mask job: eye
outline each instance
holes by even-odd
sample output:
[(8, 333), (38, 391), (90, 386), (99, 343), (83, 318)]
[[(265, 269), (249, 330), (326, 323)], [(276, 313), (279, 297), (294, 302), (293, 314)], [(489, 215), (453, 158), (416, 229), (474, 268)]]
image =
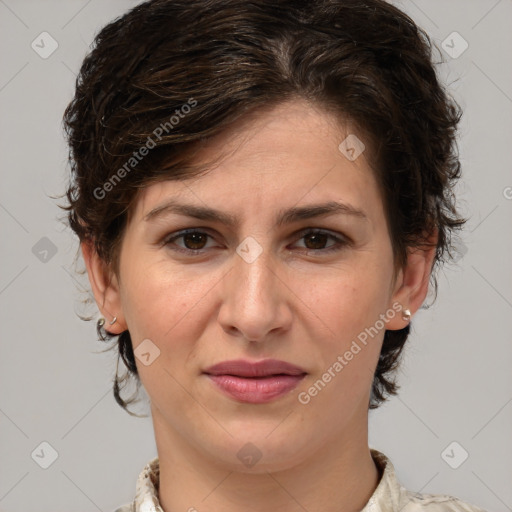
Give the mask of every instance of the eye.
[[(306, 240), (305, 248), (307, 252), (320, 252), (324, 254), (343, 249), (345, 246), (350, 245), (350, 241), (345, 237), (334, 235), (328, 231), (310, 228), (301, 231), (298, 235), (300, 240), (302, 239)], [(164, 241), (164, 245), (175, 251), (195, 255), (202, 254), (205, 250), (208, 239), (213, 237), (206, 232), (196, 228), (181, 231), (172, 235)], [(333, 239), (335, 243), (326, 248), (324, 247), (329, 239)], [(176, 244), (174, 241), (182, 239), (184, 247)]]
[(195, 229), (189, 229), (180, 232), (173, 236), (172, 236), (165, 241), (165, 246), (172, 246), (174, 241), (182, 238), (185, 247), (176, 246), (178, 247), (171, 247), (172, 250), (177, 250), (178, 252), (193, 253), (199, 254), (204, 248), (204, 246), (208, 238), (213, 238), (208, 233)]
[[(344, 237), (338, 236), (324, 230), (314, 229), (309, 228), (299, 233), (300, 239), (304, 239), (308, 241), (309, 247), (307, 244), (306, 249), (310, 251), (320, 251), (325, 254), (331, 252), (341, 250), (344, 246), (349, 245), (349, 241)], [(336, 242), (327, 248), (322, 248), (321, 246), (325, 245), (328, 239), (332, 239)]]

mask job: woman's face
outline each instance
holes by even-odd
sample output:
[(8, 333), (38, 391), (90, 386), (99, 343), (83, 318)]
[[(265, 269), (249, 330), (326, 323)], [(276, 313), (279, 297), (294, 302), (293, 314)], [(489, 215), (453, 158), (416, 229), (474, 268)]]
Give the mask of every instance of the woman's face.
[[(96, 300), (119, 319), (109, 330), (115, 332), (130, 331), (139, 375), (150, 400), (157, 442), (180, 446), (239, 470), (258, 471), (291, 467), (324, 450), (346, 447), (357, 440), (366, 442), (368, 402), (385, 329), (400, 329), (406, 326), (398, 307), (417, 309), (423, 299), (413, 295), (427, 272), (422, 268), (406, 282), (402, 270), (393, 282), (393, 254), (383, 204), (376, 181), (363, 153), (354, 159), (361, 146), (354, 146), (353, 132), (341, 130), (333, 117), (298, 100), (241, 121), (203, 148), (197, 161), (207, 162), (223, 153), (217, 166), (203, 176), (180, 182), (167, 181), (146, 187), (136, 203), (121, 246), (118, 278)], [(256, 361), (269, 358), (285, 361), (301, 368), (307, 373), (292, 390), (263, 402), (245, 401), (222, 391), (204, 371), (216, 363), (237, 359)], [(215, 211), (233, 220), (232, 225), (216, 219), (195, 218), (166, 208), (149, 214), (171, 200), (176, 204)], [(286, 216), (287, 212), (329, 203), (344, 205), (329, 215)], [(243, 455), (263, 458), (252, 467), (242, 464)], [(177, 238), (178, 232), (194, 228), (199, 233)], [(317, 235), (307, 234), (308, 229), (321, 230)], [(347, 146), (338, 147), (352, 133)]]

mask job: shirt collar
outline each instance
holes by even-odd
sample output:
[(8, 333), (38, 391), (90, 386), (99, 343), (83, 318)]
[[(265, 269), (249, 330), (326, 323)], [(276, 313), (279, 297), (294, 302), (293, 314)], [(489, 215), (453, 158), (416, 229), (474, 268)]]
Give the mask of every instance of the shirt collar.
[[(361, 512), (393, 512), (401, 509), (406, 499), (404, 495), (405, 489), (401, 486), (397, 480), (394, 467), (388, 457), (374, 449), (370, 448), (371, 455), (379, 471), (381, 477), (377, 486), (374, 492)], [(158, 494), (159, 494), (159, 477), (160, 473), (159, 464), (159, 458), (157, 457), (148, 462), (140, 474), (137, 481), (135, 498), (132, 507), (132, 512), (164, 512), (160, 505)]]
[(405, 496), (406, 490), (400, 484), (397, 479), (394, 467), (389, 458), (382, 453), (374, 449), (370, 449), (372, 457), (381, 475), (379, 482), (374, 492), (361, 512), (391, 512), (400, 511), (408, 500)]
[(158, 494), (159, 488), (159, 478), (160, 474), (159, 461), (159, 457), (155, 457), (149, 462), (145, 466), (139, 476), (137, 481), (135, 498), (132, 507), (133, 512), (164, 512), (160, 505)]

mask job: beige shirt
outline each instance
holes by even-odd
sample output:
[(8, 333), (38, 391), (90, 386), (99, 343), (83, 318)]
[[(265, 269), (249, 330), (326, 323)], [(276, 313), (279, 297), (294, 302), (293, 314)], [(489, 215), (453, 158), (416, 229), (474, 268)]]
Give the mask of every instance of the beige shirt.
[[(371, 448), (371, 454), (382, 476), (376, 489), (361, 512), (485, 512), (484, 510), (448, 495), (421, 494), (406, 490), (397, 480), (394, 468), (390, 460), (383, 453)], [(133, 502), (117, 508), (114, 512), (164, 512), (160, 505), (158, 496), (159, 476), (159, 459), (157, 456), (147, 464), (139, 475), (136, 486), (136, 494)]]

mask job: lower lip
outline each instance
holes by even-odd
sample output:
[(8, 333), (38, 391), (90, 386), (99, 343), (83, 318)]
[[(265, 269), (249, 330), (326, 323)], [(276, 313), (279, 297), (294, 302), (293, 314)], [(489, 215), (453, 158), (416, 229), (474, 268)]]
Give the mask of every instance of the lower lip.
[(246, 378), (229, 375), (207, 375), (223, 392), (239, 401), (251, 403), (265, 403), (284, 395), (296, 387), (301, 380), (306, 376), (304, 375), (277, 375), (261, 378)]

